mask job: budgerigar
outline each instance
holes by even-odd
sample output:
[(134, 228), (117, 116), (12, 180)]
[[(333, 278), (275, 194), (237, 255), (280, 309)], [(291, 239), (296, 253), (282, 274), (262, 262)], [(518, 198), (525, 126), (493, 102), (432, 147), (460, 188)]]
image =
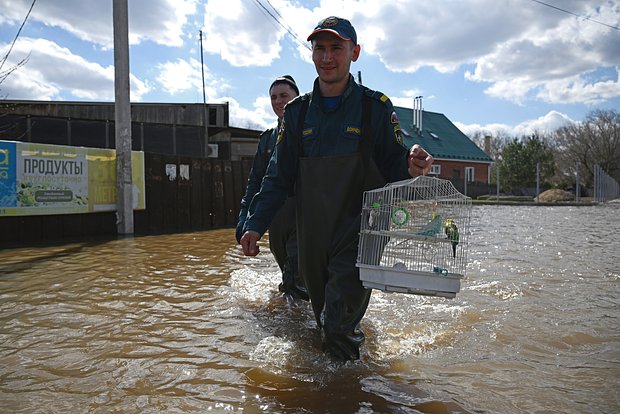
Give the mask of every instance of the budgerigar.
[(433, 237), (440, 233), (442, 223), (442, 219), (440, 215), (434, 215), (433, 219), (423, 227), (415, 232), (414, 234), (420, 236), (428, 236)]
[(447, 237), (452, 243), (453, 257), (457, 256), (456, 255), (456, 249), (459, 242), (459, 231), (457, 226), (453, 219), (446, 219), (444, 227), (445, 233)]

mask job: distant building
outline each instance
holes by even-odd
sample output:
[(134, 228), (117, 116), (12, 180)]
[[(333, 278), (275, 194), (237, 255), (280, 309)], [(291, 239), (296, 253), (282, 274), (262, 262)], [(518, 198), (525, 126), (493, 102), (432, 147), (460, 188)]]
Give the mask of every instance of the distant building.
[(441, 178), (451, 180), (455, 185), (467, 183), (474, 183), (489, 184), (489, 168), (494, 161), (481, 149), (463, 133), (443, 114), (414, 109), (395, 107), (403, 134), (403, 139), (405, 146), (409, 147), (416, 143), (425, 148), (434, 158), (431, 174)]
[[(205, 138), (205, 112), (203, 104), (131, 103), (132, 131), (132, 149), (146, 152), (193, 157), (206, 157), (227, 160), (236, 160), (253, 158), (261, 131), (230, 127), (228, 103), (214, 104), (207, 104), (208, 130), (208, 139)], [(114, 103), (102, 102), (87, 102), (4, 100), (0, 102), (0, 140), (4, 140), (102, 148), (115, 148)]]
[[(203, 104), (159, 103), (131, 103), (132, 129), (132, 149), (153, 153), (201, 158), (206, 157), (224, 160), (236, 160), (253, 159), (261, 131), (230, 127), (228, 103), (207, 104), (208, 128), (208, 144), (205, 135), (204, 119), (205, 113)], [(114, 103), (102, 102), (85, 102), (5, 100), (0, 102), (0, 140), (6, 140), (102, 148), (115, 148)], [(465, 182), (489, 184), (489, 168), (494, 161), (467, 137), (443, 114), (414, 109), (395, 107), (403, 134), (404, 144), (408, 147), (418, 142), (432, 154), (435, 160), (431, 173), (437, 177), (451, 180), (458, 187)]]

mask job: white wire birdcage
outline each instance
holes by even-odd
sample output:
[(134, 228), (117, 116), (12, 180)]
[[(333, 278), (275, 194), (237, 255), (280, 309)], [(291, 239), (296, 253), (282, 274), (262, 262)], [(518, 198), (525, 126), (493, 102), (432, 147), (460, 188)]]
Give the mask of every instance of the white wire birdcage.
[(421, 176), (413, 179), (396, 182), (364, 193), (357, 264), (360, 269), (360, 279), (365, 287), (386, 291), (453, 298), (460, 289), (460, 282), (465, 274), (467, 263), (467, 249), (471, 212), (471, 198), (459, 193), (449, 180)]

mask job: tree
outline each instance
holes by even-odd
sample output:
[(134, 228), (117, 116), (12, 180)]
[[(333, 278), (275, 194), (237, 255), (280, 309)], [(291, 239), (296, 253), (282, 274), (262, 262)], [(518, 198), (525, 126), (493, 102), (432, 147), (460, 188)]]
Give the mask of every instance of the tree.
[[(473, 135), (469, 137), (478, 147), (487, 153), (492, 159), (497, 160), (502, 150), (506, 145), (512, 141), (512, 137), (509, 136), (508, 133), (503, 130), (496, 131), (494, 135), (478, 130)], [(487, 150), (485, 141), (487, 136), (491, 137), (490, 138), (489, 147)]]
[(502, 187), (507, 191), (514, 191), (522, 188), (535, 187), (536, 183), (536, 165), (540, 163), (540, 176), (543, 186), (555, 174), (555, 163), (553, 153), (543, 136), (538, 133), (534, 133), (528, 137), (524, 137), (520, 140), (515, 138), (504, 147), (501, 152), (501, 158), (498, 162)]
[(574, 181), (577, 165), (579, 165), (580, 175), (583, 184), (587, 187), (593, 187), (593, 180), (594, 166), (598, 164), (602, 168), (617, 181), (620, 181), (620, 112), (613, 110), (595, 110), (590, 112), (583, 123), (576, 123), (560, 128), (554, 132), (555, 149), (558, 166), (558, 170), (562, 172), (564, 177), (571, 177)]

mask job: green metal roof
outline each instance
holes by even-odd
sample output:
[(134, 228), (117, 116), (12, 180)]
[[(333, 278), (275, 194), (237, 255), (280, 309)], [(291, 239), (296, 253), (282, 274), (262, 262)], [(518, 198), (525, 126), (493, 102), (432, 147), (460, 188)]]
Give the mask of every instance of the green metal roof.
[(461, 161), (466, 161), (492, 163), (492, 159), (463, 133), (443, 114), (425, 111), (422, 111), (422, 130), (420, 135), (413, 126), (413, 110), (408, 108), (399, 107), (395, 106), (394, 108), (397, 114), (403, 134), (403, 141), (406, 147), (410, 147), (414, 144), (419, 144), (424, 148), (436, 159), (445, 159)]

